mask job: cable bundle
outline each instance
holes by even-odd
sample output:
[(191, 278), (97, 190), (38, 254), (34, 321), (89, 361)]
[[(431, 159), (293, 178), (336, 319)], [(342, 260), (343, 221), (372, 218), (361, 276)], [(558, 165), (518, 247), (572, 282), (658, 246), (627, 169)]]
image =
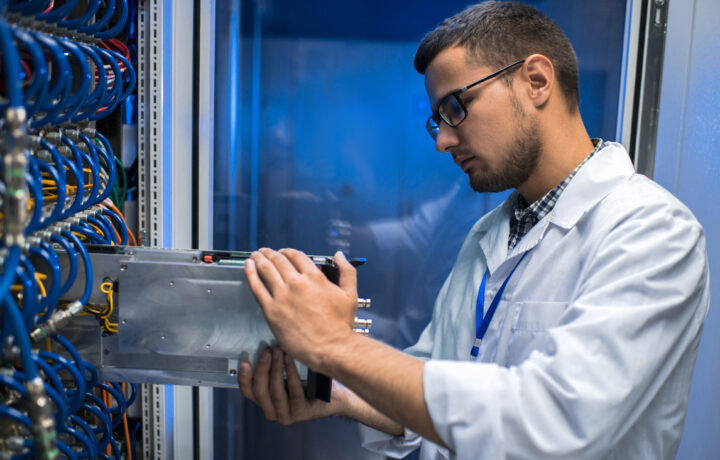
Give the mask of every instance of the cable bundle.
[[(86, 244), (124, 245), (136, 242), (116, 204), (124, 199), (125, 192), (118, 194), (116, 171), (125, 172), (112, 150), (109, 141), (94, 129), (94, 122), (110, 114), (133, 92), (136, 80), (127, 45), (116, 37), (126, 26), (129, 8), (128, 0), (13, 0), (0, 0), (0, 152), (0, 195), (2, 199), (0, 265), (0, 458), (89, 458), (131, 458), (126, 411), (137, 395), (137, 386), (99, 381), (97, 368), (82, 359), (73, 345), (58, 332), (78, 314), (95, 315), (105, 333), (117, 332), (113, 282), (104, 281), (100, 290), (107, 295), (107, 304), (89, 304), (95, 281)], [(64, 300), (78, 277), (80, 263), (84, 273), (81, 298), (68, 302)], [(113, 434), (125, 430), (125, 453)]]

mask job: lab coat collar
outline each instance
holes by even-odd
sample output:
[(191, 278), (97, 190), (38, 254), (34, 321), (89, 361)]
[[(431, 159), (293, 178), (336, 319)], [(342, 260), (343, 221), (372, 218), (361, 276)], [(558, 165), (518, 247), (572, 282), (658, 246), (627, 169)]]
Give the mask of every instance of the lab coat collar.
[(478, 243), (484, 256), (487, 268), (491, 275), (504, 261), (507, 258), (510, 218), (518, 192), (514, 191), (501, 205), (497, 207), (478, 221), (471, 230), (472, 237), (479, 238)]
[[(628, 180), (635, 172), (627, 152), (622, 145), (607, 141), (605, 146), (600, 150), (580, 169), (559, 198), (552, 211), (532, 228), (529, 233), (522, 238), (509, 255), (513, 257), (532, 249), (539, 243), (551, 223), (567, 230), (576, 225), (580, 218), (619, 185)], [(515, 191), (500, 205), (477, 222), (470, 233), (475, 233), (485, 259), (486, 265), (491, 275), (508, 257), (508, 245), (510, 217), (518, 192)]]
[(548, 217), (549, 222), (562, 228), (567, 229), (574, 227), (581, 217), (609, 194), (616, 187), (628, 181), (635, 171), (629, 156), (624, 147), (620, 144), (608, 141), (605, 146), (594, 155), (577, 173), (558, 200)]

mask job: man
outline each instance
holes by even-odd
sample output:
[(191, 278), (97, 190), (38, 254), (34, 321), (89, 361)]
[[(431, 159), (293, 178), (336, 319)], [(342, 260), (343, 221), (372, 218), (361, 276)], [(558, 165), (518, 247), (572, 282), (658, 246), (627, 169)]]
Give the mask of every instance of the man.
[[(240, 365), (240, 391), (261, 406), (268, 418), (284, 424), (331, 414), (349, 416), (371, 427), (365, 446), (393, 456), (403, 456), (422, 442), (422, 458), (673, 458), (678, 448), (702, 324), (709, 304), (708, 271), (703, 231), (688, 209), (655, 183), (635, 173), (626, 151), (619, 144), (589, 139), (578, 111), (576, 58), (567, 39), (554, 23), (529, 6), (508, 2), (486, 2), (471, 7), (442, 23), (424, 38), (416, 54), (415, 67), (423, 75), (433, 111), (426, 125), (440, 152), (449, 152), (477, 192), (517, 189), (506, 202), (478, 221), (464, 242), (455, 265), (438, 296), (431, 321), (416, 344), (404, 353), (351, 332), (357, 299), (354, 270), (340, 253), (334, 257), (341, 274), (339, 286), (330, 284), (308, 258), (296, 250), (259, 250), (245, 265), (248, 280), (281, 347), (264, 351), (253, 369), (250, 363)], [(340, 381), (330, 404), (306, 401), (302, 389), (292, 358)], [(283, 369), (287, 369), (288, 391), (283, 385)]]

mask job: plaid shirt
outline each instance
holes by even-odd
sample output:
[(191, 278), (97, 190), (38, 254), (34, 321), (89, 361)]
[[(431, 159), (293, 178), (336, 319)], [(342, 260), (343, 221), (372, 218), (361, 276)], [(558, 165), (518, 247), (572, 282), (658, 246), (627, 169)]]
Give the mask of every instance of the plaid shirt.
[(508, 251), (512, 250), (519, 241), (529, 232), (531, 228), (551, 211), (562, 193), (575, 175), (582, 167), (595, 153), (601, 149), (603, 142), (601, 139), (592, 139), (595, 144), (595, 148), (583, 161), (577, 168), (573, 171), (558, 185), (532, 204), (528, 204), (522, 195), (518, 194), (511, 218), (508, 245)]

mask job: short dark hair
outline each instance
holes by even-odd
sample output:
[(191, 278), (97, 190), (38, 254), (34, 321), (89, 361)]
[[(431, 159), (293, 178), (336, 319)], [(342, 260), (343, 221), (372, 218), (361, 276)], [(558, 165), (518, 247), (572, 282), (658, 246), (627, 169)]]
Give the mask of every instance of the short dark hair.
[(533, 54), (543, 54), (553, 63), (556, 78), (564, 94), (569, 110), (573, 113), (579, 104), (577, 58), (569, 41), (556, 23), (531, 6), (511, 1), (487, 1), (469, 7), (444, 21), (423, 38), (417, 50), (414, 61), (415, 69), (423, 75), (434, 58), (444, 49), (457, 45), (466, 47), (470, 57), (474, 61), (499, 68)]

